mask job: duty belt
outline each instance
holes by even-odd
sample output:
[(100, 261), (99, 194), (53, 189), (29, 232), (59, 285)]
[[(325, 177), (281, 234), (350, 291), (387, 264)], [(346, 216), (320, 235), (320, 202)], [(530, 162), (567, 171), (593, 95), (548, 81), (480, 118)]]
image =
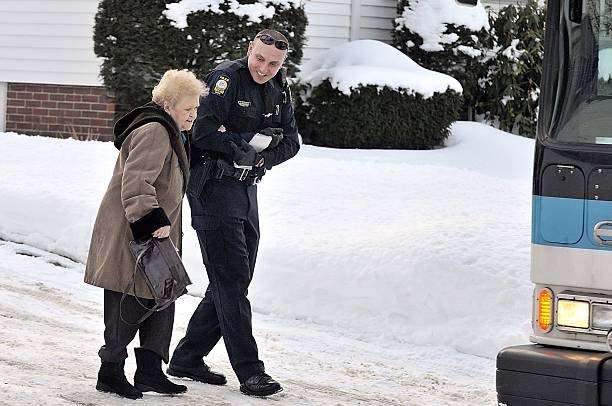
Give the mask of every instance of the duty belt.
[(254, 171), (248, 168), (237, 168), (222, 159), (218, 159), (214, 176), (216, 179), (220, 179), (224, 177), (229, 177), (250, 185), (254, 185), (260, 182), (262, 175), (256, 174), (255, 175)]

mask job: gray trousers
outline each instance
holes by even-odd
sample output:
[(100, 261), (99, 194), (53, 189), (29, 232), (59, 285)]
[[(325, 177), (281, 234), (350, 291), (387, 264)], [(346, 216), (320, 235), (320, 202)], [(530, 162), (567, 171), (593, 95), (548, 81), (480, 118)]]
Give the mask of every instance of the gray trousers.
[[(175, 307), (174, 302), (167, 308), (159, 312), (155, 312), (138, 325), (134, 326), (125, 323), (120, 316), (120, 302), (123, 294), (104, 289), (104, 321), (105, 325), (104, 336), (105, 343), (99, 350), (98, 354), (103, 362), (109, 362), (122, 363), (128, 356), (126, 347), (135, 337), (138, 331), (141, 347), (157, 353), (167, 364), (169, 357), (169, 349), (174, 319)], [(133, 296), (127, 295), (121, 306), (121, 314), (128, 323), (135, 323), (147, 312), (136, 300)], [(150, 308), (155, 305), (155, 301), (151, 299), (139, 299), (141, 303)]]

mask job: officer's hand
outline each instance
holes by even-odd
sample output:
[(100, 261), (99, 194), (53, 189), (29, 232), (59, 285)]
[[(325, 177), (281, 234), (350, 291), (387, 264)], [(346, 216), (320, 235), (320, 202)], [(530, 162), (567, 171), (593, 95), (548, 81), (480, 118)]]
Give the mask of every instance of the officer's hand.
[(274, 127), (268, 127), (256, 133), (252, 138), (249, 143), (251, 146), (255, 148), (256, 152), (260, 152), (264, 150), (268, 150), (276, 147), (283, 137), (283, 129)]
[(281, 133), (281, 134), (272, 136), (272, 139), (269, 145), (266, 149), (267, 150), (269, 150), (275, 148), (281, 142), (283, 138), (283, 134)]
[(241, 140), (241, 144), (239, 146), (232, 142), (229, 143), (233, 151), (233, 155), (232, 158), (236, 166), (243, 167), (248, 167), (259, 166), (263, 165), (263, 159), (251, 145), (244, 140)]
[(278, 136), (278, 135), (282, 136), (283, 134), (283, 130), (282, 128), (274, 127), (268, 127), (258, 132), (261, 134), (269, 136)]
[(270, 128), (270, 127), (263, 130), (261, 131), (271, 130), (269, 135), (271, 138), (270, 144), (264, 149), (269, 150), (275, 148), (282, 141), (283, 137), (283, 129), (281, 128)]

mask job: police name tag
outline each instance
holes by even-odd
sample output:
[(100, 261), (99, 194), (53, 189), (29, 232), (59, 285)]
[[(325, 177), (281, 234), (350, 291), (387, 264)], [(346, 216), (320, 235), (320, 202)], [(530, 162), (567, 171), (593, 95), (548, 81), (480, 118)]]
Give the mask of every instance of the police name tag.
[(224, 75), (220, 75), (216, 82), (213, 89), (213, 93), (219, 95), (219, 96), (223, 96), (229, 85), (230, 79), (226, 76)]
[(252, 104), (251, 103), (250, 101), (244, 101), (240, 100), (237, 102), (240, 107), (248, 107)]

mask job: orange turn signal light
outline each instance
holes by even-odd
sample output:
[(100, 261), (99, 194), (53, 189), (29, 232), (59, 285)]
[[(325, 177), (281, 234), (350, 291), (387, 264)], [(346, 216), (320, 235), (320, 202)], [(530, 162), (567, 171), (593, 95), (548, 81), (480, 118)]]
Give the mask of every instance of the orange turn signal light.
[(553, 295), (551, 290), (547, 288), (542, 288), (538, 293), (538, 321), (537, 319), (538, 326), (543, 332), (547, 332), (551, 330), (552, 326), (553, 316)]

